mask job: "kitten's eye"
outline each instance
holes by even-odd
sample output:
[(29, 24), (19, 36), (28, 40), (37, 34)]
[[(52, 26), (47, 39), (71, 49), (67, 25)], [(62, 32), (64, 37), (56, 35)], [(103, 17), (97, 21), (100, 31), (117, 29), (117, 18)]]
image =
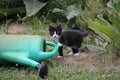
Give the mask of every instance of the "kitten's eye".
[(54, 29), (53, 28), (49, 28), (49, 32), (51, 36), (54, 34)]
[(56, 31), (58, 35), (61, 35), (62, 31), (61, 27), (57, 27), (57, 31)]
[(60, 35), (61, 35), (61, 31), (57, 31), (57, 34)]
[(54, 33), (54, 31), (52, 31), (51, 30), (50, 35), (53, 35)]

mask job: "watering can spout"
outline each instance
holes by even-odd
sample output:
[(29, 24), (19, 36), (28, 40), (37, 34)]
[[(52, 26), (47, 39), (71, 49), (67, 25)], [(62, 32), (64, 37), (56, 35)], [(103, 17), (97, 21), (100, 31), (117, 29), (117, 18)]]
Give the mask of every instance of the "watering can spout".
[(45, 41), (46, 46), (52, 46), (53, 48), (53, 50), (49, 52), (41, 52), (41, 50), (39, 55), (41, 56), (41, 59), (47, 59), (53, 56), (57, 53), (59, 47), (58, 47), (57, 43), (52, 42), (48, 41)]

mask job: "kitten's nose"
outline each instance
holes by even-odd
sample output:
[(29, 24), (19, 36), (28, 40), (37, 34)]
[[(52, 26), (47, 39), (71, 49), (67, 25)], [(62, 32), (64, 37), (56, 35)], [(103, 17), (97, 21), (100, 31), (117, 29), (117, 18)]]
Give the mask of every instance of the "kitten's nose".
[(52, 36), (55, 38), (57, 38), (57, 36)]
[(53, 35), (53, 38), (58, 38), (60, 36), (56, 35)]
[(56, 39), (58, 36), (55, 36)]

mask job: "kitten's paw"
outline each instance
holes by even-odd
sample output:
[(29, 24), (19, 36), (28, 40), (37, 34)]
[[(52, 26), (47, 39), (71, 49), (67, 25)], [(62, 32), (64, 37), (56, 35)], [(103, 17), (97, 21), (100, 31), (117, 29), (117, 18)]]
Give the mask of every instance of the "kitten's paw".
[(75, 55), (73, 54), (75, 53), (71, 52), (67, 54), (69, 55), (67, 56), (70, 56)]
[(79, 53), (75, 53), (74, 56), (79, 56), (81, 54)]
[(64, 57), (62, 56), (57, 56), (58, 59), (62, 59)]
[(59, 41), (58, 43), (59, 48), (60, 47), (64, 44), (61, 44)]

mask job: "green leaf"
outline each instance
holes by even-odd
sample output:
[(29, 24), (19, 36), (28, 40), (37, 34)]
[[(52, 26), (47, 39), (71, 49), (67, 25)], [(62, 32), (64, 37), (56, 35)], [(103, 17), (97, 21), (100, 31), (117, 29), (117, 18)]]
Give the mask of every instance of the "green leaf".
[(100, 16), (98, 18), (100, 19), (91, 20), (93, 19), (88, 20), (88, 25), (90, 26), (87, 26), (93, 30), (107, 41), (110, 42), (112, 41), (114, 45), (114, 47), (116, 47), (120, 49), (120, 11), (119, 13), (120, 9), (120, 1), (118, 0), (110, 0), (107, 5), (108, 7), (109, 19), (112, 23), (112, 25), (107, 22), (109, 21), (107, 21)]
[(93, 30), (107, 41), (110, 42), (111, 41), (115, 41), (119, 39), (117, 34), (112, 27), (107, 24), (106, 22), (96, 19), (93, 21), (94, 20), (89, 20), (88, 22), (89, 28), (91, 28)]
[[(22, 13), (22, 10), (25, 8), (21, 7), (20, 8), (16, 8), (8, 9), (10, 8), (6, 9), (0, 9), (0, 18), (4, 16), (9, 16), (17, 13), (20, 12)], [(23, 12), (24, 12), (24, 11), (23, 10)]]
[(47, 4), (48, 3), (42, 3), (38, 0), (23, 0), (26, 7), (26, 13), (27, 11), (26, 15), (29, 16), (31, 16), (35, 14)]
[(117, 28), (119, 35), (120, 33), (120, 16), (119, 16), (116, 14), (109, 14), (109, 18), (112, 23), (113, 23), (114, 27), (116, 27), (116, 30)]
[(58, 8), (55, 8), (51, 11), (54, 13), (60, 12), (64, 12), (65, 11)]
[(69, 5), (71, 6), (68, 6), (66, 11), (65, 12), (66, 16), (67, 14), (67, 19), (69, 20), (74, 17), (78, 15), (79, 15), (80, 11), (80, 8), (79, 7), (74, 5)]
[(107, 41), (110, 42), (111, 42), (111, 40), (107, 35), (102, 32), (101, 31), (98, 27), (99, 22), (98, 24), (97, 22), (90, 19), (89, 21), (88, 19), (88, 24), (89, 26), (88, 27), (94, 31)]

